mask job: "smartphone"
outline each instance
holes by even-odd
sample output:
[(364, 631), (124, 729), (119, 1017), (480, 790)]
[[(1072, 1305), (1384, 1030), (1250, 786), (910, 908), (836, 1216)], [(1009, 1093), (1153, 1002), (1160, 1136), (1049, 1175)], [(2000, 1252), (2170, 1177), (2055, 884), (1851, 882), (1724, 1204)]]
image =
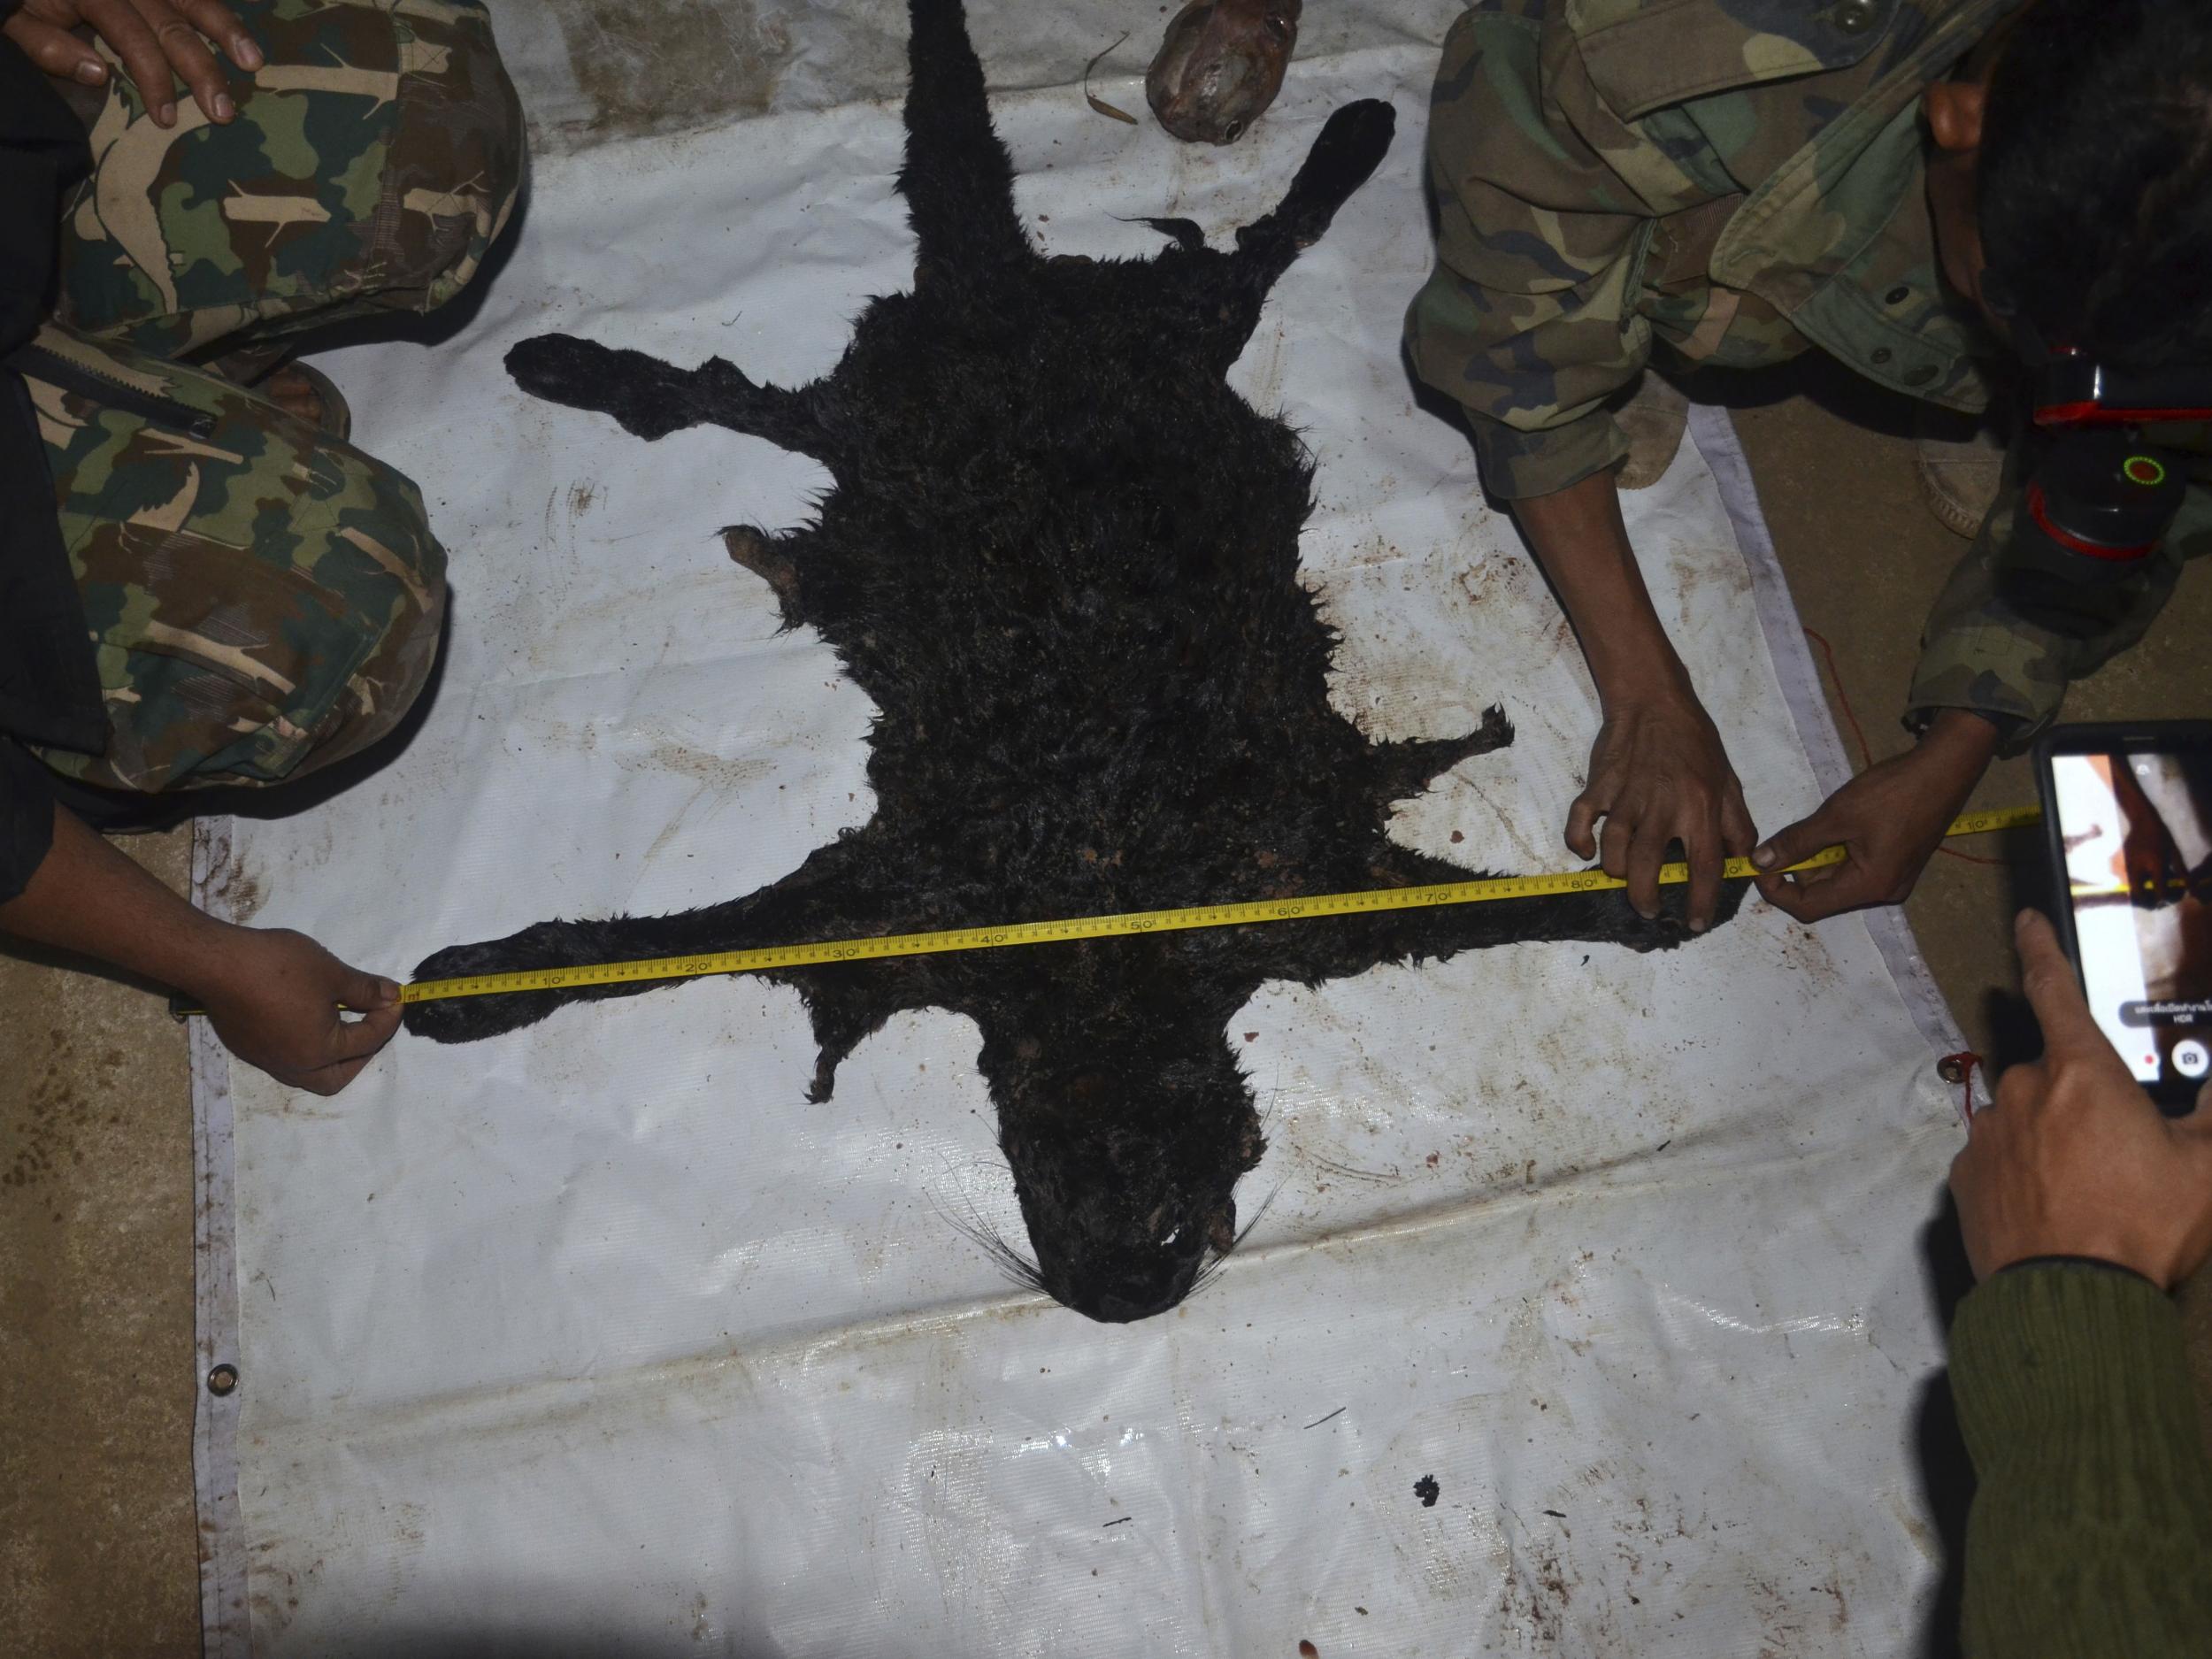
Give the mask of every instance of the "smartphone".
[(2098, 1024), (2154, 1100), (2170, 1116), (2188, 1113), (2212, 1068), (2212, 720), (2070, 726), (2053, 728), (2037, 748), (2039, 783), (2057, 893), (2052, 916)]

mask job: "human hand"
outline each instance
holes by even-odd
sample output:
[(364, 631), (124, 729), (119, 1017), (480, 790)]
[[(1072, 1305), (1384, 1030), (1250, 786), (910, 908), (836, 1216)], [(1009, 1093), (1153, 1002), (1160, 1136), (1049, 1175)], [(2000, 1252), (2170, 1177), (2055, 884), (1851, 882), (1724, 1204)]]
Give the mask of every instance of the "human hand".
[[(1908, 895), (1985, 768), (1997, 740), (1996, 727), (1974, 714), (1955, 709), (1940, 715), (1913, 749), (1875, 764), (1847, 783), (1812, 814), (1777, 833), (1751, 854), (1755, 865), (1775, 872), (1755, 879), (1765, 900), (1802, 923), (1816, 920), (1852, 909), (1901, 902)], [(1841, 864), (1785, 876), (1786, 868), (1837, 843), (1844, 846), (1849, 856)]]
[[(350, 1082), (399, 1028), (402, 1009), (397, 984), (350, 968), (311, 939), (290, 930), (225, 928), (206, 956), (206, 973), (201, 983), (185, 987), (199, 997), (218, 1035), (233, 1054), (284, 1083), (324, 1094), (333, 1094)], [(341, 1017), (340, 1004), (361, 1017), (350, 1021)]]
[[(1599, 856), (1606, 873), (1626, 879), (1629, 902), (1647, 919), (1658, 914), (1658, 872), (1671, 841), (1680, 840), (1689, 870), (1688, 918), (1694, 933), (1709, 926), (1718, 900), (1722, 866), (1726, 856), (1743, 854), (1756, 837), (1740, 789), (1713, 724), (1693, 695), (1684, 694), (1632, 702), (1608, 713), (1593, 746), (1587, 784), (1571, 806), (1563, 839), (1582, 859)], [(1593, 835), (1600, 817), (1603, 830)]]
[(236, 15), (219, 0), (27, 0), (0, 29), (47, 73), (95, 86), (105, 84), (110, 70), (103, 57), (69, 31), (82, 25), (111, 47), (157, 126), (175, 125), (174, 83), (180, 78), (210, 120), (227, 124), (237, 113), (227, 88), (227, 75), (206, 40), (221, 42), (232, 62), (249, 73), (261, 66), (264, 56)]
[(2043, 1059), (2008, 1069), (1998, 1084), (1994, 1105), (1970, 1118), (1969, 1143), (1954, 1162), (1949, 1178), (1970, 1263), (1978, 1279), (2017, 1262), (2044, 1256), (2080, 1256), (2129, 1268), (2170, 1290), (2212, 1254), (2212, 1083), (2200, 1092), (2193, 1117), (2170, 1121), (2161, 1115), (2095, 1023), (2048, 920), (2034, 911), (2023, 911), (2016, 925), (2026, 991), (2046, 1038)]

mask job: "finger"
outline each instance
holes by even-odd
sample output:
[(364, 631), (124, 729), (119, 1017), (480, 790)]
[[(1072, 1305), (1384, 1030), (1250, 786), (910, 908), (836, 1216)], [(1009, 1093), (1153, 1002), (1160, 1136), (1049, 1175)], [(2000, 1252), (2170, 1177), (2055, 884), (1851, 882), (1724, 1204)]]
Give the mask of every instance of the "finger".
[(260, 68), (265, 58), (257, 44), (234, 11), (218, 0), (180, 0), (180, 9), (201, 34), (221, 43), (234, 64), (248, 73)]
[(1601, 865), (1608, 874), (1618, 879), (1625, 877), (1633, 841), (1634, 825), (1632, 820), (1616, 811), (1608, 813), (1601, 827), (1599, 850)]
[(168, 60), (150, 28), (127, 0), (83, 0), (81, 14), (121, 60), (124, 72), (157, 126), (167, 127), (175, 125), (174, 84)]
[(1848, 910), (1889, 902), (1878, 879), (1854, 859), (1838, 866), (1799, 874), (1786, 881), (1773, 877), (1789, 895), (1789, 902), (1774, 902), (1801, 922), (1815, 922)]
[(1826, 804), (1811, 814), (1791, 824), (1753, 849), (1750, 856), (1755, 868), (1770, 872), (1755, 878), (1756, 887), (1764, 901), (1801, 922), (1815, 918), (1806, 911), (1809, 892), (1833, 872), (1828, 870), (1799, 872), (1793, 879), (1786, 877), (1783, 872), (1830, 843), (1832, 830)]
[(1768, 902), (1788, 913), (1795, 914), (1808, 893), (1816, 887), (1832, 879), (1848, 869), (1847, 862), (1843, 864), (1821, 866), (1792, 873), (1778, 872), (1753, 878), (1756, 888)]
[(1867, 901), (1859, 895), (1866, 884), (1848, 859), (1844, 863), (1788, 874), (1779, 873), (1756, 878), (1755, 885), (1767, 902), (1801, 922), (1816, 921)]
[(1593, 791), (1586, 789), (1572, 803), (1564, 832), (1565, 845), (1580, 858), (1588, 860), (1596, 857), (1597, 848), (1594, 832), (1597, 822), (1604, 809)]
[(1722, 853), (1716, 826), (1684, 838), (1686, 861), (1689, 876), (1687, 902), (1688, 925), (1693, 932), (1702, 932), (1709, 926), (1720, 895)]
[(2084, 1056), (2111, 1053), (2110, 1045), (2091, 1014), (2071, 964), (2066, 956), (2047, 918), (2033, 910), (2023, 910), (2016, 918), (2016, 940), (2023, 964), (2023, 987), (2043, 1032), (2047, 1053)]
[(1753, 849), (1750, 856), (1756, 869), (1778, 873), (1841, 840), (1841, 835), (1825, 804), (1810, 815), (1790, 825)]
[(85, 85), (100, 85), (108, 78), (108, 67), (98, 53), (67, 31), (21, 13), (10, 19), (3, 32), (48, 75), (74, 80)]
[(1723, 799), (1720, 823), (1721, 843), (1725, 854), (1733, 856), (1747, 856), (1759, 838), (1740, 788), (1732, 783)]
[(1637, 826), (1630, 852), (1626, 874), (1628, 899), (1640, 914), (1649, 920), (1659, 914), (1659, 871), (1665, 859), (1668, 845), (1675, 836), (1666, 828), (1647, 818)]
[(324, 1046), (329, 1060), (333, 1064), (367, 1059), (388, 1043), (400, 1026), (403, 1009), (396, 1002), (365, 1014), (356, 1021), (337, 1020)]
[(196, 103), (211, 121), (224, 123), (234, 119), (235, 109), (229, 95), (227, 72), (195, 27), (165, 0), (134, 0), (176, 75), (189, 89)]

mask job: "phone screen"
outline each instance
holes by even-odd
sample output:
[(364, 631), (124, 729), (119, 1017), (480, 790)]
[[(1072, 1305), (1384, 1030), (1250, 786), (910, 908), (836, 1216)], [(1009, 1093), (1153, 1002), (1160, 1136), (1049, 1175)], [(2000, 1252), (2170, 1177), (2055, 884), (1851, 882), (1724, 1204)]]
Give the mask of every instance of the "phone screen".
[(2076, 949), (2087, 1002), (2099, 1024), (2139, 1080), (2169, 1101), (2190, 1095), (2212, 1070), (2212, 746), (2179, 740), (2163, 748), (2117, 741), (2106, 750), (2051, 754), (2050, 787)]

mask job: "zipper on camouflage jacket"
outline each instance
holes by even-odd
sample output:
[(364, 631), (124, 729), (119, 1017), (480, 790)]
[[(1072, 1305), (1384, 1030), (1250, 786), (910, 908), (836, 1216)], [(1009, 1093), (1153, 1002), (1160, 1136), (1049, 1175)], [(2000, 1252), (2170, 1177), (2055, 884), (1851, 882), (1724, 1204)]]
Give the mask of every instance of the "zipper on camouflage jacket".
[(211, 437), (218, 425), (215, 416), (171, 399), (142, 391), (35, 343), (27, 343), (0, 360), (0, 365), (49, 382), (111, 409), (134, 415), (158, 425), (180, 429), (203, 442)]

